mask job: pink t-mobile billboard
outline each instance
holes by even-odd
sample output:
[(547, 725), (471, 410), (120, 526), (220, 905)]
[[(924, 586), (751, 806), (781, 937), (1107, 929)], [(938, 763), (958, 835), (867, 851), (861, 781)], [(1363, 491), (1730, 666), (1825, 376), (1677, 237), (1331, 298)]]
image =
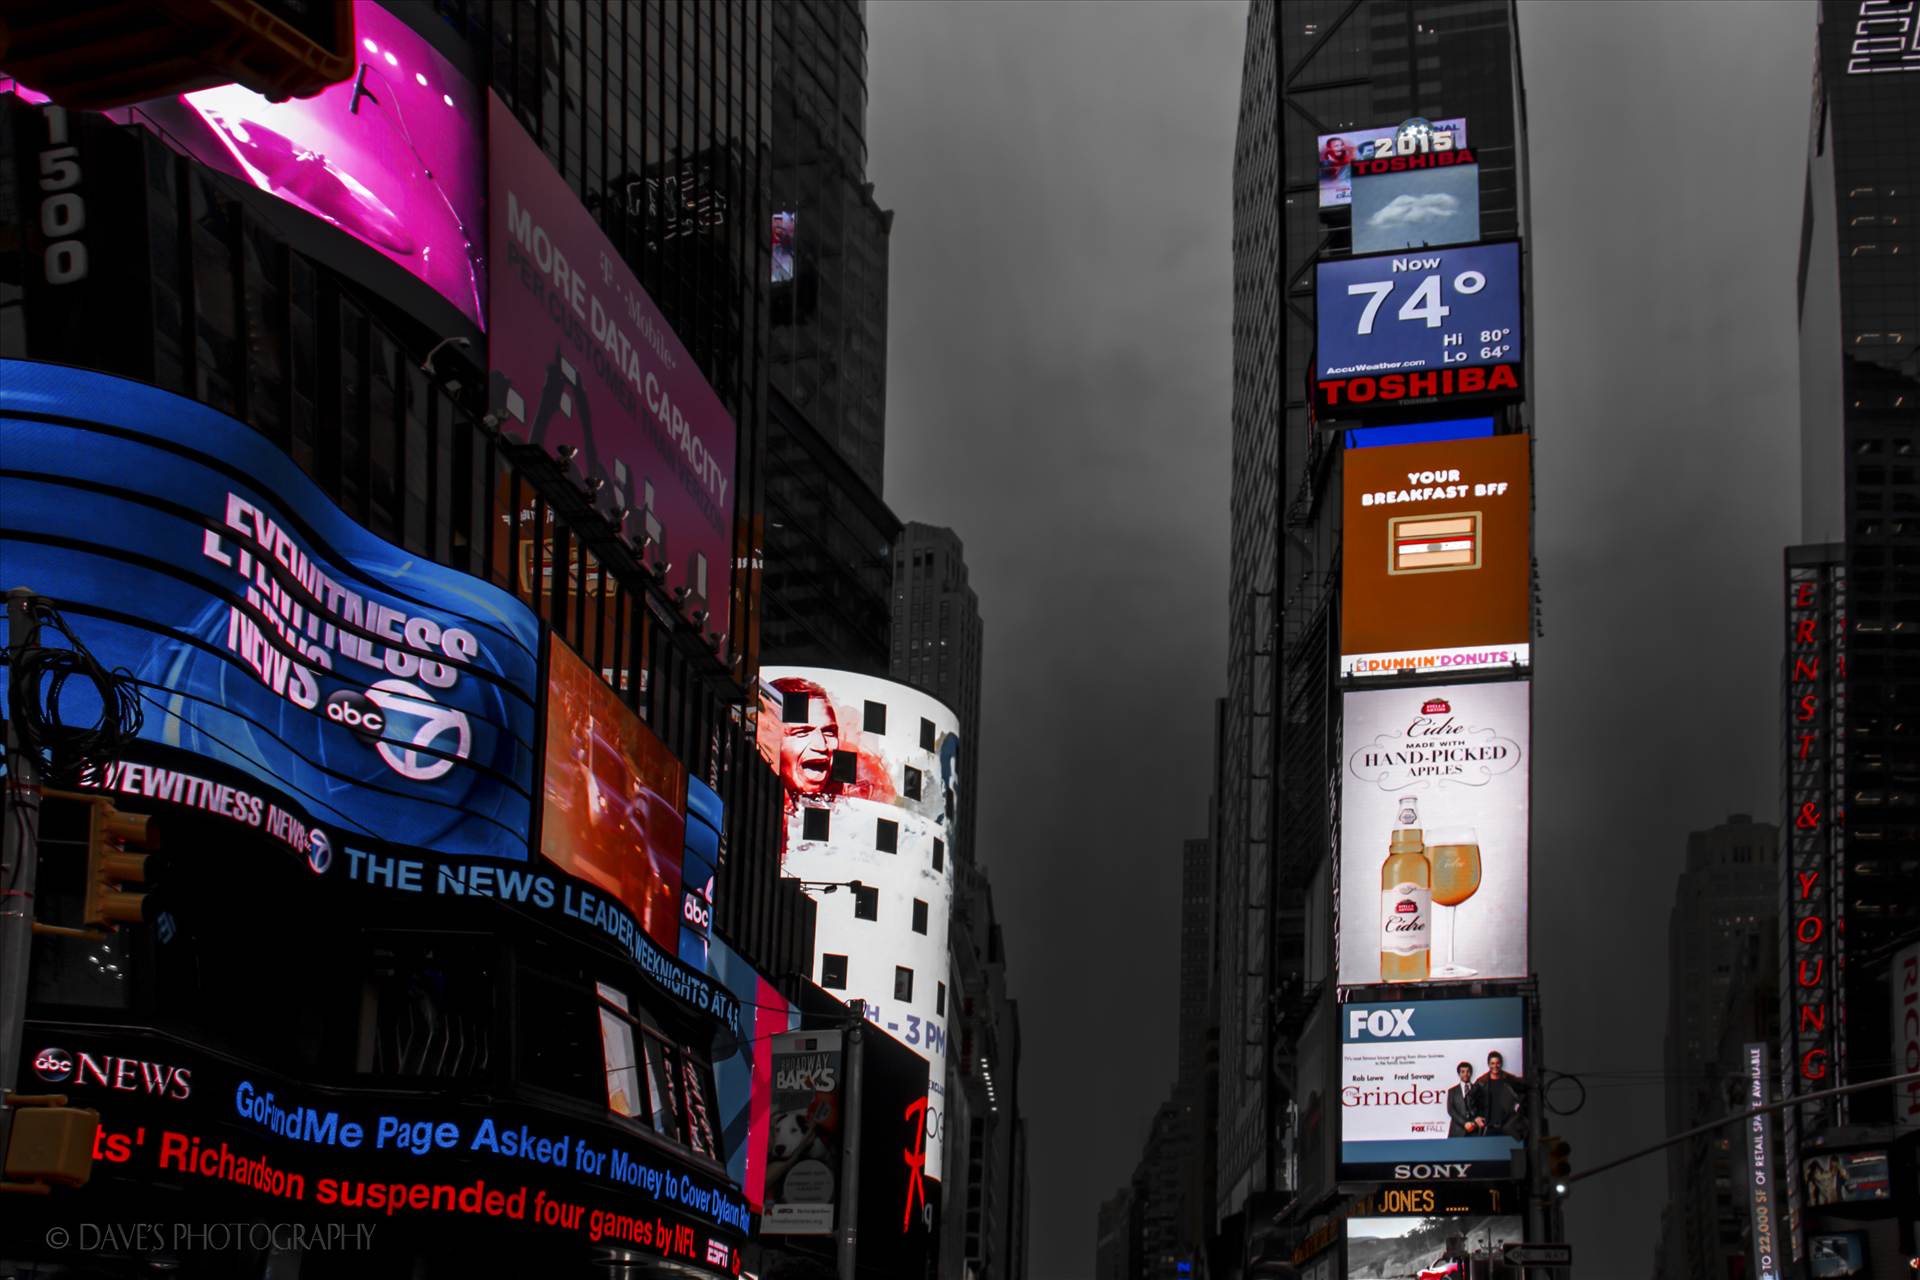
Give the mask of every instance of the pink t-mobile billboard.
[[(108, 115), (152, 127), (201, 164), (234, 177), (345, 232), (423, 282), (478, 326), (485, 328), (486, 268), (480, 234), (484, 190), (479, 133), (480, 93), (451, 62), (399, 17), (371, 0), (353, 0), (355, 75), (308, 98), (272, 101), (236, 83), (148, 101)], [(0, 75), (0, 93), (18, 92), (34, 103), (45, 97)]]
[(643, 559), (667, 565), (666, 585), (687, 588), (686, 611), (706, 610), (705, 631), (728, 635), (733, 532), (736, 425), (680, 340), (597, 223), (501, 100), (489, 94), (489, 258), (492, 265), (489, 346), (493, 407), (507, 430), (549, 450), (571, 445), (584, 478), (603, 480), (613, 505), (628, 508), (626, 530), (649, 540)]

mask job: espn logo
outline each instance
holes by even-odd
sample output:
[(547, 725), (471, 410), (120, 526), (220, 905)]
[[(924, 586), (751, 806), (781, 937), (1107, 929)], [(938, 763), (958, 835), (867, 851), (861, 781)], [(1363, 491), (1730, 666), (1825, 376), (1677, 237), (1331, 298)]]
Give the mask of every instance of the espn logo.
[(1481, 568), (1481, 512), (1470, 512), (1438, 516), (1401, 517), (1389, 520), (1389, 574), (1393, 575), (1470, 570)]

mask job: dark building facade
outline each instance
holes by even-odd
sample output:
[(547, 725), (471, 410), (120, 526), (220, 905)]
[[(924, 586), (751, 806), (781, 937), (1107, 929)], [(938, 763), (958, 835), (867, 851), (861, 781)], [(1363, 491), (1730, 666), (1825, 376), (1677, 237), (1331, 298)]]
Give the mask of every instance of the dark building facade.
[[(1303, 1180), (1302, 1135), (1293, 1128), (1311, 1090), (1297, 1079), (1304, 1030), (1331, 995), (1329, 947), (1337, 898), (1327, 851), (1337, 847), (1341, 733), (1339, 641), (1342, 453), (1339, 435), (1317, 425), (1309, 395), (1315, 342), (1314, 264), (1352, 253), (1351, 225), (1319, 207), (1319, 136), (1409, 120), (1465, 118), (1478, 167), (1480, 241), (1523, 238), (1527, 231), (1524, 112), (1515, 8), (1508, 0), (1379, 0), (1359, 6), (1328, 0), (1255, 1), (1249, 9), (1233, 184), (1234, 322), (1228, 665), (1220, 788), (1218, 872), (1219, 1093), (1216, 1216), (1223, 1233), (1257, 1232), (1294, 1197)], [(1531, 414), (1524, 401), (1493, 406), (1496, 434), (1527, 430)]]
[(1135, 1275), (1136, 1234), (1133, 1227), (1133, 1209), (1131, 1186), (1119, 1190), (1099, 1206), (1095, 1237), (1095, 1280), (1132, 1280)]
[(881, 500), (884, 454), (889, 214), (878, 208), (866, 177), (866, 33), (864, 5), (857, 0), (807, 0), (768, 8), (773, 42), (770, 385), (763, 644), (771, 662), (831, 665), (880, 675), (888, 668), (890, 554), (901, 525)]
[(877, 494), (780, 389), (772, 391), (767, 435), (765, 563), (762, 578), (762, 656), (768, 664), (832, 665), (873, 674), (886, 673), (890, 656), (892, 548), (903, 527)]
[[(1908, 54), (1891, 51), (1898, 34), (1873, 4), (1821, 4), (1799, 278), (1802, 367), (1803, 537), (1842, 544), (1846, 597), (1844, 640), (1847, 723), (1839, 767), (1846, 791), (1845, 840), (1849, 873), (1843, 904), (1850, 957), (1880, 953), (1920, 929), (1920, 740), (1914, 728), (1920, 693), (1914, 681), (1920, 587), (1914, 566), (1920, 539), (1920, 479), (1914, 460), (1920, 422), (1920, 251), (1914, 248), (1920, 197), (1920, 147), (1905, 124), (1920, 107), (1920, 74)], [(1873, 1024), (1849, 1027), (1849, 1052), (1878, 1061), (1887, 1055)], [(1862, 1120), (1881, 1117), (1878, 1103), (1857, 1099), (1847, 1110)], [(1870, 962), (1848, 968), (1860, 982), (1873, 982)], [(1841, 996), (1879, 1004), (1868, 987)]]
[[(318, 1164), (292, 1142), (293, 1113), (371, 1136), (380, 1116), (418, 1115), (475, 1146), (419, 1164), (418, 1206), (492, 1219), (412, 1219), (385, 1236), (388, 1253), (480, 1270), (523, 1251), (544, 1203), (620, 1205), (610, 1238), (639, 1242), (644, 1196), (560, 1170), (490, 1208), (474, 1177), (498, 1186), (564, 1147), (620, 1151), (616, 1168), (645, 1168), (711, 1189), (710, 1207), (650, 1254), (721, 1275), (755, 1263), (737, 1161), (751, 1139), (716, 1111), (772, 989), (752, 973), (804, 973), (811, 967), (813, 906), (779, 871), (781, 789), (753, 746), (748, 693), (756, 670), (768, 398), (774, 11), (754, 4), (465, 4), (394, 4), (391, 15), (480, 95), (495, 93), (630, 269), (737, 430), (731, 563), (715, 566), (735, 624), (729, 636), (709, 636), (566, 459), (526, 445), (489, 413), (485, 336), (476, 318), (372, 247), (408, 246), (410, 233), (342, 191), (301, 187), (316, 216), (271, 187), (204, 163), (171, 100), (107, 114), (65, 112), (0, 82), (0, 358), (105, 373), (227, 418), (294, 470), (281, 499), (330, 512), (391, 548), (395, 564), (469, 574), (473, 594), (528, 609), (537, 653), (572, 648), (597, 692), (686, 786), (712, 788), (712, 953), (703, 973), (639, 934), (671, 937), (686, 903), (646, 926), (611, 904), (617, 892), (561, 873), (521, 836), (518, 901), (474, 892), (467, 864), (435, 861), (377, 826), (340, 825), (294, 860), (264, 832), (234, 834), (228, 766), (248, 754), (232, 737), (203, 751), (211, 775), (135, 793), (120, 779), (115, 800), (170, 822), (166, 848), (194, 854), (169, 891), (167, 923), (35, 944), (30, 1055), (38, 1084), (87, 1082), (88, 1063), (137, 1060), (180, 1066), (199, 1082), (139, 1100), (158, 1110), (117, 1112), (180, 1140), (151, 1154), (173, 1194), (224, 1212), (300, 1211), (320, 1188), (390, 1179), (394, 1139), (335, 1142)], [(85, 812), (62, 800), (45, 811), (41, 909), (68, 924), (84, 895)], [(48, 257), (41, 184), (45, 151), (62, 151), (92, 229)], [(125, 1190), (124, 1160), (103, 1160), (86, 1192), (104, 1212), (156, 1207)], [(591, 1269), (596, 1255), (582, 1236), (548, 1238), (550, 1270)], [(364, 70), (381, 77), (401, 63), (362, 32)], [(391, 616), (364, 624), (398, 648), (423, 642)], [(495, 1134), (545, 1132), (549, 1143), (504, 1155)], [(102, 1276), (142, 1271), (138, 1251), (96, 1259)], [(82, 640), (112, 619), (70, 608)], [(226, 462), (234, 485), (263, 483), (243, 468), (240, 453)], [(438, 766), (398, 752), (403, 767), (430, 779)], [(33, 583), (58, 604), (71, 583)], [(39, 1246), (6, 1236), (8, 1260)], [(603, 742), (584, 748), (598, 778)], [(249, 1274), (237, 1256), (219, 1274)], [(486, 228), (462, 226), (471, 249)]]
[(774, 244), (771, 383), (813, 424), (873, 494), (883, 489), (889, 234), (893, 215), (879, 207), (866, 176), (867, 41), (864, 0), (809, 0), (767, 7), (774, 39), (772, 212)]
[[(1775, 998), (1779, 869), (1777, 827), (1735, 814), (1716, 827), (1688, 834), (1685, 864), (1669, 918), (1669, 995), (1665, 1046), (1667, 1133), (1677, 1133), (1728, 1113), (1727, 1081), (1741, 1075), (1740, 1045), (1764, 1039), (1743, 1012), (1754, 1008), (1756, 997)], [(1669, 1206), (1662, 1247), (1663, 1274), (1669, 1278), (1725, 1276), (1729, 1254), (1742, 1254), (1747, 1203), (1745, 1179), (1735, 1177), (1728, 1135), (1711, 1135), (1668, 1151)], [(1728, 1044), (1734, 1056), (1722, 1057)]]
[(893, 619), (891, 677), (928, 691), (955, 709), (962, 723), (962, 775), (968, 785), (963, 794), (962, 842), (958, 851), (964, 865), (974, 861), (973, 817), (977, 811), (978, 771), (984, 629), (976, 593), (969, 583), (962, 541), (953, 530), (909, 521), (895, 545), (893, 564)]
[[(1787, 549), (1785, 584), (1781, 985), (1781, 1085), (1792, 1094), (1875, 1077), (1893, 1058), (1889, 964), (1893, 953), (1920, 937), (1920, 540), (1920, 151), (1910, 123), (1920, 111), (1920, 22), (1906, 6), (1869, 0), (1828, 0), (1818, 7), (1797, 288), (1801, 353), (1803, 546)], [(1891, 1265), (1914, 1248), (1885, 1217), (1912, 1218), (1914, 1202), (1895, 1199), (1880, 1213), (1838, 1215), (1822, 1207), (1828, 1165), (1885, 1149), (1894, 1137), (1891, 1092), (1872, 1090), (1789, 1112), (1782, 1143), (1788, 1163), (1788, 1224), (1793, 1258), (1802, 1260), (1829, 1232), (1864, 1230), (1869, 1269)]]
[(950, 1030), (960, 1046), (951, 1057), (946, 1112), (949, 1178), (953, 1186), (954, 1216), (943, 1242), (942, 1275), (997, 1280), (1023, 1275), (1025, 1262), (1024, 1228), (1027, 1204), (1020, 1088), (1022, 1043), (1018, 1001), (1010, 995), (1004, 935), (994, 914), (991, 885), (983, 867), (961, 863), (957, 870), (950, 944), (953, 965), (951, 986), (958, 1008)]

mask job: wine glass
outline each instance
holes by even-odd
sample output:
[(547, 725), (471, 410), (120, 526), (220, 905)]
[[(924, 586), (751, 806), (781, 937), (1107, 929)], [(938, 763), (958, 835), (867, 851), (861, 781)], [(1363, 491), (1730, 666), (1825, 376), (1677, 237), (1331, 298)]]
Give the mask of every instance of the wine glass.
[(1463, 827), (1441, 827), (1428, 830), (1426, 852), (1431, 866), (1432, 903), (1449, 908), (1449, 922), (1446, 962), (1432, 969), (1433, 978), (1465, 978), (1475, 976), (1478, 971), (1455, 963), (1458, 924), (1457, 908), (1476, 893), (1481, 883), (1481, 861), (1477, 834), (1474, 829)]

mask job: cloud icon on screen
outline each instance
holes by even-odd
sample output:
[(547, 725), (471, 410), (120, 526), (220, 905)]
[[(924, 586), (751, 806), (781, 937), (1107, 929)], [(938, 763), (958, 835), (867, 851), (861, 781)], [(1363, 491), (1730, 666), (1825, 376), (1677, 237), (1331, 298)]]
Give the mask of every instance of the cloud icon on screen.
[(1424, 195), (1400, 194), (1368, 219), (1368, 225), (1375, 228), (1387, 228), (1418, 225), (1448, 220), (1459, 215), (1463, 205), (1457, 196), (1441, 193)]

